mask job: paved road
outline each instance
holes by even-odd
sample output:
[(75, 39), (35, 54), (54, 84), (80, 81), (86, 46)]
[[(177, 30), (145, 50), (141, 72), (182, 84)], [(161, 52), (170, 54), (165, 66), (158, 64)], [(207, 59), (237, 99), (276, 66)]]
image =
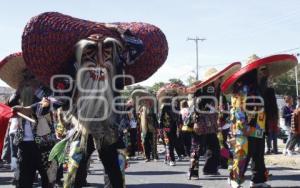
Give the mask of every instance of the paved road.
[[(220, 170), (221, 176), (205, 176), (201, 175), (199, 180), (187, 180), (186, 174), (189, 163), (187, 160), (179, 162), (173, 167), (165, 165), (162, 160), (155, 162), (144, 163), (143, 159), (142, 160), (130, 161), (130, 166), (127, 170), (126, 175), (126, 183), (128, 188), (197, 188), (201, 187), (214, 188), (222, 187), (223, 188), (229, 188), (227, 181), (228, 170)], [(300, 187), (300, 170), (294, 168), (282, 167), (274, 165), (275, 166), (268, 166), (273, 176), (269, 183), (274, 187), (281, 188), (290, 187)], [(92, 184), (92, 187), (103, 187), (103, 168), (101, 164), (97, 159), (97, 154), (92, 155), (93, 163), (90, 169), (91, 173), (88, 177), (88, 182)], [(0, 171), (0, 188), (8, 188), (13, 187), (10, 182), (11, 182), (12, 173), (7, 169), (2, 168)], [(245, 181), (244, 187), (249, 187), (249, 181)], [(250, 170), (247, 174), (247, 179), (250, 179)], [(203, 159), (201, 159), (201, 167), (203, 164)], [(294, 157), (300, 157), (299, 155)]]

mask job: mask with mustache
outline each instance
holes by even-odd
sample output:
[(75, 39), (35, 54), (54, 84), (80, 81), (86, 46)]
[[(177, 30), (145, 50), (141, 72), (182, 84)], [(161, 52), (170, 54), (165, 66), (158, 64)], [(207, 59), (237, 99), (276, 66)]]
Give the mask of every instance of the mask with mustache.
[(81, 121), (88, 131), (95, 133), (101, 131), (105, 126), (102, 125), (110, 125), (114, 123), (114, 114), (112, 111), (112, 106), (115, 95), (113, 88), (113, 78), (116, 74), (116, 66), (119, 60), (118, 53), (120, 42), (114, 39), (107, 40), (107, 38), (96, 37), (86, 40), (82, 40), (77, 43), (77, 49), (76, 51), (77, 61), (80, 67), (77, 73), (78, 90), (77, 111), (79, 120)]

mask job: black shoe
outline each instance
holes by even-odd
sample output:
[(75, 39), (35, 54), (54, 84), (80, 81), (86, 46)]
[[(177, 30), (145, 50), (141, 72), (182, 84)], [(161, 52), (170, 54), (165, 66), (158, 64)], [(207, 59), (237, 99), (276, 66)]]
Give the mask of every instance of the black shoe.
[(204, 175), (220, 175), (220, 173), (218, 172), (208, 173), (210, 172), (203, 172)]
[(82, 187), (89, 187), (93, 185), (91, 184), (86, 181), (82, 183), (81, 186)]
[(228, 169), (228, 165), (222, 165), (221, 164), (220, 169)]
[(57, 180), (55, 183), (55, 186), (58, 187), (63, 187), (63, 182), (61, 180)]
[(271, 153), (271, 151), (269, 150), (268, 151), (267, 150), (265, 154), (267, 155), (270, 155)]

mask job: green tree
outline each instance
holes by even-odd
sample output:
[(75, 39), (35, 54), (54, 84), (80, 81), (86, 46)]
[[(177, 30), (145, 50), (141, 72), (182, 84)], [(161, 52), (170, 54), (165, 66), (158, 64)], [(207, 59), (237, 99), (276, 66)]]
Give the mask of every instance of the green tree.
[(132, 91), (136, 89), (144, 89), (146, 88), (140, 85), (135, 85), (133, 86), (128, 86), (124, 87), (124, 89), (121, 93), (121, 95), (126, 97), (129, 98)]
[(193, 84), (193, 82), (194, 84), (196, 80), (195, 76), (190, 75), (187, 79), (186, 82), (187, 82), (187, 86), (192, 86)]
[(170, 81), (168, 82), (180, 85), (184, 85), (182, 80), (181, 80), (177, 78), (173, 78), (168, 80)]
[(163, 82), (157, 82), (153, 84), (154, 85), (150, 87), (150, 91), (154, 94), (156, 94), (159, 89), (165, 85), (165, 83)]
[[(295, 73), (295, 69), (291, 69), (291, 70), (286, 73), (285, 73), (274, 79), (272, 84), (276, 92), (276, 94), (283, 95), (287, 95), (296, 96), (296, 88)], [(298, 75), (300, 76), (299, 72), (298, 70)], [(298, 69), (299, 71), (299, 66)]]

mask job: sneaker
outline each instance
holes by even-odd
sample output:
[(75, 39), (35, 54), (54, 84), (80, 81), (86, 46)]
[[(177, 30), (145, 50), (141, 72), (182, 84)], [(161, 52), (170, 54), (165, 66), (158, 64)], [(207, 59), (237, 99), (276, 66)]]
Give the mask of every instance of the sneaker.
[(150, 159), (147, 159), (144, 161), (145, 163), (150, 162)]
[(182, 156), (178, 156), (177, 161), (182, 161), (183, 159), (183, 157)]
[(285, 157), (287, 153), (287, 149), (283, 149), (282, 153)]
[(295, 147), (295, 152), (300, 152), (300, 148), (299, 147)]
[(292, 156), (293, 154), (293, 152), (291, 150), (287, 149), (287, 154), (288, 156)]
[(176, 166), (176, 163), (174, 161), (170, 161), (169, 165), (172, 166)]
[(255, 183), (251, 181), (250, 184), (250, 188), (270, 188), (271, 186), (266, 183)]
[(60, 188), (58, 187), (63, 187), (63, 182), (60, 180), (56, 180), (55, 183), (55, 187)]
[(239, 184), (235, 181), (229, 178), (227, 179), (229, 186), (230, 184), (231, 188), (241, 188), (241, 185)]

